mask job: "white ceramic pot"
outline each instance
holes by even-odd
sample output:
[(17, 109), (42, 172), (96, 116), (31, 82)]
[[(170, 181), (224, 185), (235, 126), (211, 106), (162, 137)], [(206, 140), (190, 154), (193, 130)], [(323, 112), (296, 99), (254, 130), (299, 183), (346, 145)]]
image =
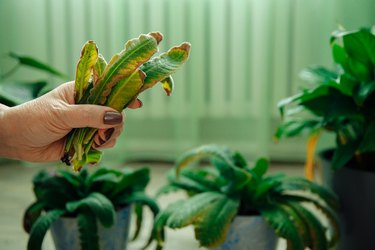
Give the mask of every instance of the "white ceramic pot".
[[(115, 223), (112, 227), (108, 228), (103, 227), (99, 222), (97, 222), (98, 226), (99, 246), (101, 250), (126, 250), (126, 246), (128, 237), (130, 222), (131, 210), (131, 206), (128, 206), (116, 212), (116, 219)], [(55, 244), (56, 250), (81, 250), (80, 245), (79, 235), (76, 218), (61, 218), (54, 222), (51, 226), (51, 232), (53, 240)]]
[(262, 216), (236, 216), (228, 232), (226, 241), (222, 245), (214, 250), (275, 250), (277, 243), (277, 237), (273, 230), (265, 221)]

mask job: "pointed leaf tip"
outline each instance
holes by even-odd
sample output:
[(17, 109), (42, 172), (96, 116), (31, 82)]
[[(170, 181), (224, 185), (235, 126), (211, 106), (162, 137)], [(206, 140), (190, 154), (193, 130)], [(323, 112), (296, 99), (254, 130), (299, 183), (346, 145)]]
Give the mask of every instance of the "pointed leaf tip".
[(163, 35), (159, 32), (150, 32), (149, 35), (155, 38), (157, 42), (158, 45), (162, 40), (163, 38)]
[(179, 47), (184, 50), (188, 52), (190, 51), (191, 45), (191, 44), (187, 42), (183, 42), (185, 43), (182, 43)]

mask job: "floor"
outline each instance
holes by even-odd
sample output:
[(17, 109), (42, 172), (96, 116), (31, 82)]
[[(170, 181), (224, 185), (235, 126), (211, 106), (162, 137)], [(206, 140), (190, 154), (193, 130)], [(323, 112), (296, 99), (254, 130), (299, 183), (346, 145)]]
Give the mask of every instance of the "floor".
[[(9, 163), (4, 165), (0, 165), (0, 250), (21, 250), (26, 248), (28, 236), (22, 229), (22, 218), (24, 210), (34, 199), (32, 191), (31, 179), (35, 173), (42, 169), (47, 169), (52, 170), (58, 168), (51, 166), (34, 166), (32, 167), (17, 163)], [(180, 230), (172, 231), (167, 231), (167, 238), (165, 250), (174, 250), (176, 249), (183, 250), (204, 249), (198, 247), (198, 243), (194, 240), (193, 229), (189, 227)], [(169, 170), (171, 166), (166, 164), (146, 164), (151, 167), (152, 178), (147, 190), (148, 194), (153, 195), (157, 189), (165, 183), (164, 175)], [(284, 164), (273, 164), (271, 167), (271, 172), (283, 172), (290, 175), (303, 175), (303, 168), (298, 165), (287, 166)], [(129, 243), (128, 250), (139, 250), (144, 243), (147, 236), (147, 231), (151, 226), (150, 214), (148, 212), (142, 233), (139, 241)], [(164, 196), (159, 200), (159, 204), (164, 207), (170, 202), (184, 196), (180, 192), (175, 194)], [(48, 234), (44, 241), (43, 250), (54, 250), (53, 244), (50, 236)], [(131, 167), (139, 167), (139, 164), (132, 164)], [(280, 244), (277, 249), (284, 249)], [(154, 249), (153, 244), (148, 249)]]

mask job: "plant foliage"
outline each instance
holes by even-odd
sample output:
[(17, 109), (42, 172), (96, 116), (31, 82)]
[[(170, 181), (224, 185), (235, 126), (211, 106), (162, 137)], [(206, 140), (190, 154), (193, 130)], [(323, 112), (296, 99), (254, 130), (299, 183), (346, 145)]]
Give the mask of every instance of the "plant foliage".
[(278, 105), (284, 121), (279, 125), (275, 135), (277, 139), (284, 137), (293, 137), (306, 131), (315, 136), (317, 131), (322, 130), (333, 132), (336, 137), (336, 145), (332, 161), (333, 169), (339, 169), (352, 160), (355, 167), (371, 170), (371, 166), (375, 165), (375, 108), (375, 36), (368, 28), (355, 31), (338, 31), (333, 33), (330, 42), (333, 60), (338, 69), (334, 71), (321, 67), (310, 67), (302, 72), (302, 77), (311, 83), (308, 88), (303, 89), (300, 93), (282, 100)]
[[(75, 83), (75, 102), (78, 104), (86, 103), (109, 106), (120, 112), (128, 106), (142, 92), (150, 88), (160, 82), (167, 95), (171, 94), (174, 84), (171, 75), (180, 67), (185, 63), (188, 58), (190, 49), (190, 44), (185, 42), (157, 56), (153, 57), (158, 50), (158, 45), (163, 38), (162, 34), (158, 32), (151, 32), (130, 40), (125, 44), (125, 48), (119, 53), (114, 55), (108, 63), (98, 51), (96, 44), (92, 41), (88, 41), (83, 47), (81, 52), (81, 56), (77, 65)], [(92, 147), (94, 137), (97, 129), (91, 128), (79, 128), (71, 131), (68, 136), (65, 148), (65, 154), (62, 160), (68, 165), (72, 164), (75, 171), (78, 171), (84, 165), (88, 163), (97, 163), (101, 157), (101, 152)]]
[(44, 80), (30, 81), (24, 82), (8, 80), (6, 79), (15, 74), (20, 67), (28, 67), (48, 74), (62, 79), (69, 79), (66, 75), (60, 72), (56, 69), (50, 66), (43, 62), (32, 57), (20, 55), (11, 51), (8, 56), (16, 61), (16, 64), (7, 72), (0, 76), (0, 103), (9, 106), (15, 106), (31, 100), (36, 98), (52, 89), (52, 86), (48, 84), (48, 81)]
[[(227, 148), (216, 145), (206, 145), (189, 151), (179, 158), (174, 169), (168, 173), (168, 184), (160, 190), (159, 194), (177, 190), (184, 190), (189, 194), (188, 198), (172, 203), (158, 215), (154, 223), (153, 236), (157, 240), (158, 248), (162, 249), (165, 238), (165, 227), (176, 229), (190, 225), (194, 226), (195, 236), (202, 246), (210, 248), (216, 247), (225, 241), (226, 235), (231, 223), (236, 215), (247, 215), (260, 214), (273, 229), (278, 236), (287, 239), (288, 250), (300, 250), (308, 247), (314, 250), (326, 250), (335, 246), (338, 241), (338, 225), (335, 211), (338, 205), (336, 197), (329, 191), (320, 186), (305, 179), (280, 175), (265, 176), (268, 169), (268, 161), (261, 158), (254, 164), (249, 165), (239, 153), (231, 151)], [(191, 163), (202, 159), (210, 159), (211, 165), (205, 168), (185, 167)], [(320, 211), (322, 217), (317, 216), (316, 211)], [(329, 223), (323, 223), (322, 216)]]
[[(40, 171), (33, 179), (34, 192), (37, 200), (25, 211), (23, 222), (25, 231), (30, 233), (28, 244), (28, 250), (35, 250), (41, 249), (43, 239), (47, 231), (53, 222), (63, 216), (70, 217), (77, 217), (77, 221), (80, 235), (81, 249), (86, 250), (99, 249), (97, 230), (97, 221), (101, 223), (104, 227), (110, 227), (114, 224), (116, 215), (115, 210), (122, 207), (132, 204), (142, 209), (144, 205), (149, 206), (155, 217), (159, 211), (157, 203), (152, 199), (144, 194), (144, 190), (149, 181), (149, 170), (145, 168), (135, 170), (127, 169), (120, 170), (101, 168), (89, 175), (86, 169), (77, 174), (64, 170), (60, 170), (55, 174), (50, 174), (45, 171)], [(142, 210), (138, 215), (137, 232), (140, 228), (142, 223)]]

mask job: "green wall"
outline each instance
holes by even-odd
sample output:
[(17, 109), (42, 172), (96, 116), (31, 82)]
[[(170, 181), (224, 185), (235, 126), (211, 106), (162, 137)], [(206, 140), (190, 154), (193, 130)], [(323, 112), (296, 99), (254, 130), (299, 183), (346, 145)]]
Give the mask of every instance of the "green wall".
[[(107, 60), (112, 54), (121, 50), (125, 41), (140, 34), (155, 30), (161, 31), (165, 36), (161, 50), (189, 40), (192, 44), (191, 58), (185, 68), (175, 75), (176, 91), (171, 98), (165, 97), (162, 90), (157, 88), (141, 96), (145, 106), (140, 110), (127, 111), (126, 128), (117, 147), (106, 154), (108, 159), (155, 158), (169, 159), (184, 150), (203, 143), (223, 143), (241, 151), (250, 158), (265, 155), (275, 160), (300, 160), (304, 158), (304, 139), (285, 140), (276, 144), (272, 141), (272, 135), (279, 118), (276, 105), (279, 100), (294, 93), (301, 84), (298, 75), (301, 69), (312, 64), (332, 66), (328, 41), (330, 33), (340, 25), (350, 30), (375, 24), (375, 1), (363, 0), (133, 0), (0, 0), (0, 56), (10, 51), (26, 54), (43, 60), (74, 77), (74, 68), (84, 42), (89, 39), (95, 40)], [(20, 80), (45, 78), (48, 76), (23, 68), (13, 79)], [(6, 72), (14, 62), (3, 56), (0, 65), (0, 72)], [(59, 84), (59, 79), (51, 78), (52, 83)], [(327, 147), (324, 142), (319, 147)], [(330, 143), (330, 137), (325, 142)]]

